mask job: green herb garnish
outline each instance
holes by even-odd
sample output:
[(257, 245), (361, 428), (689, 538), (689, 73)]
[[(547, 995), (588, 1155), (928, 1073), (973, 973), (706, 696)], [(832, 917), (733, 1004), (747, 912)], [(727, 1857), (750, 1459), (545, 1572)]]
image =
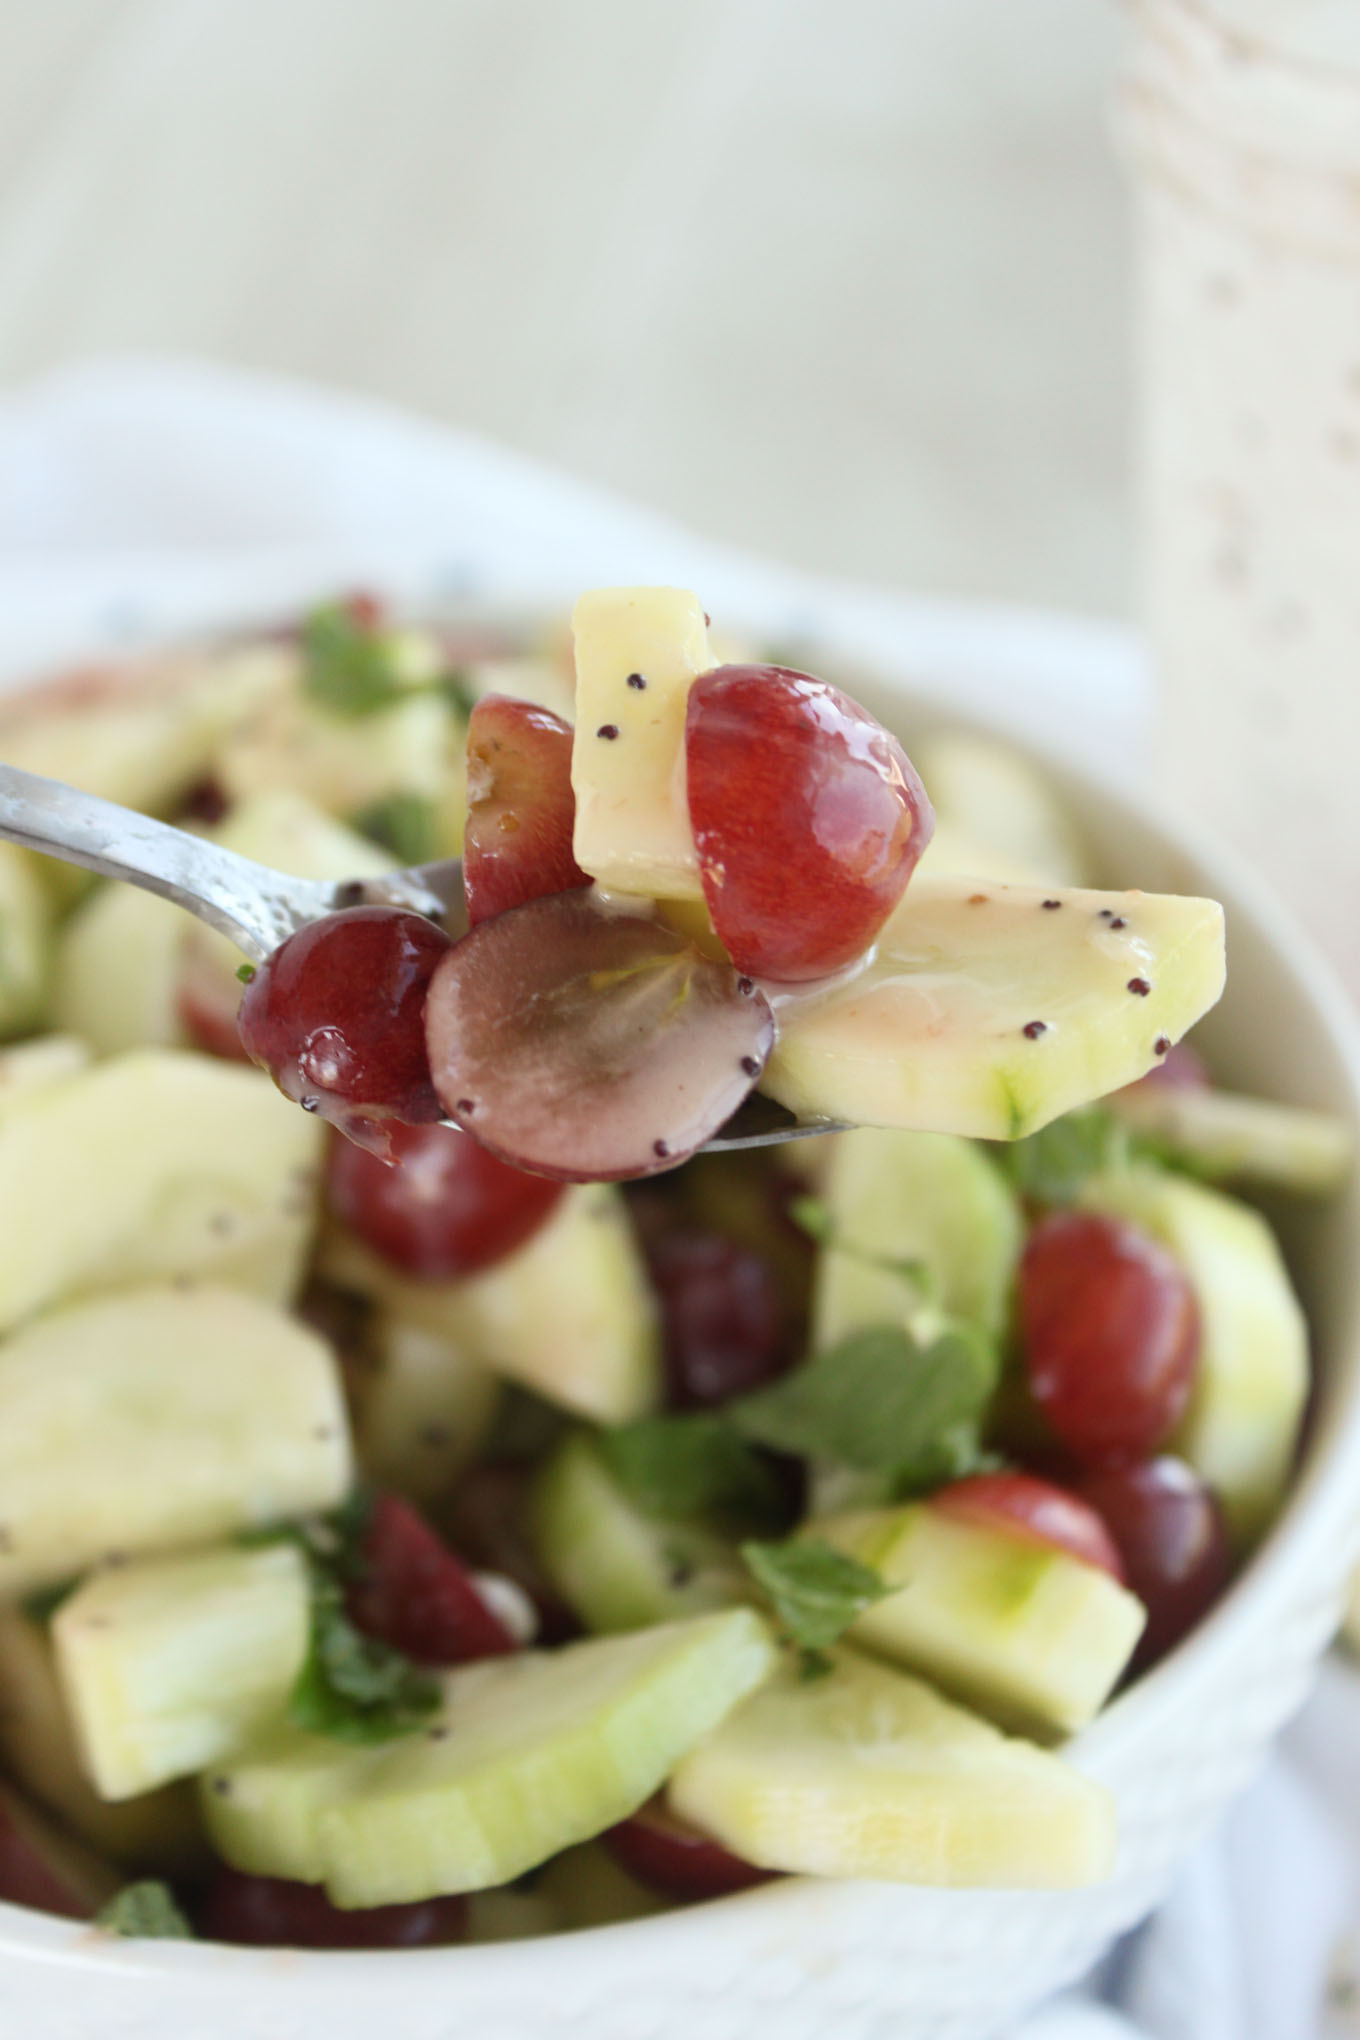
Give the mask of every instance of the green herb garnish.
[(169, 1886), (162, 1881), (147, 1879), (124, 1886), (94, 1917), (94, 1924), (117, 1935), (130, 1938), (193, 1939), (193, 1930)]
[(411, 866), (432, 862), (438, 854), (438, 815), (435, 802), (426, 796), (407, 791), (394, 791), (351, 817), (351, 825), (371, 840), (391, 851), (401, 864)]
[(1041, 1205), (1064, 1206), (1075, 1201), (1089, 1177), (1120, 1166), (1128, 1157), (1128, 1136), (1110, 1113), (1095, 1106), (1066, 1114), (1027, 1138), (1001, 1146), (1000, 1155), (1020, 1194)]
[(289, 1697), (287, 1711), (289, 1722), (302, 1730), (352, 1744), (377, 1744), (415, 1731), (438, 1708), (441, 1688), (438, 1679), (387, 1644), (362, 1634), (349, 1619), (340, 1582), (313, 1568), (311, 1630), (307, 1658)]
[(891, 1591), (878, 1573), (820, 1539), (795, 1538), (779, 1543), (746, 1542), (740, 1547), (743, 1560), (772, 1603), (784, 1637), (806, 1652), (820, 1652), (836, 1641), (860, 1614)]
[(66, 1600), (75, 1592), (80, 1582), (74, 1578), (55, 1585), (36, 1590), (25, 1597), (21, 1604), (23, 1613), (30, 1621), (40, 1624), (47, 1624)]
[(599, 1442), (608, 1466), (632, 1499), (646, 1514), (669, 1519), (701, 1517), (733, 1518), (764, 1527), (787, 1519), (788, 1510), (777, 1479), (768, 1462), (732, 1426), (724, 1413), (647, 1417), (602, 1433)]
[(728, 1406), (726, 1414), (744, 1437), (775, 1449), (864, 1469), (900, 1472), (907, 1478), (933, 1454), (956, 1451), (962, 1435), (974, 1435), (997, 1381), (997, 1358), (990, 1341), (975, 1327), (956, 1322), (925, 1343), (904, 1328), (887, 1325), (857, 1331), (775, 1383)]
[(303, 622), (301, 637), (303, 653), (302, 685), (305, 696), (335, 715), (357, 718), (373, 715), (417, 694), (435, 694), (444, 700), (465, 720), (473, 702), (464, 676), (451, 670), (426, 679), (413, 676), (402, 665), (402, 636), (357, 613), (353, 605), (337, 602), (316, 607)]

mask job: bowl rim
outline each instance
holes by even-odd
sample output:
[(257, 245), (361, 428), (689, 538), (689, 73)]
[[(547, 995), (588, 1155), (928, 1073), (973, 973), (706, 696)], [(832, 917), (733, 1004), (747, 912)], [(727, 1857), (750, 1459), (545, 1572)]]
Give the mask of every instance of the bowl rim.
[[(1026, 755), (1057, 782), (1103, 803), (1115, 828), (1144, 830), (1229, 901), (1230, 918), (1246, 919), (1319, 1021), (1343, 1077), (1347, 1117), (1360, 1150), (1360, 1019), (1337, 974), (1274, 890), (1246, 859), (1111, 762), (1096, 761), (1074, 739), (1052, 731), (1018, 733), (1013, 705), (994, 716), (951, 702), (944, 690), (887, 662), (837, 653), (833, 636), (818, 634), (807, 647), (853, 690), (856, 682), (931, 725), (995, 737)], [(333, 1982), (339, 1971), (375, 1984), (447, 1967), (471, 1978), (528, 1957), (536, 1964), (627, 1938), (633, 1957), (688, 1931), (690, 1922), (757, 1912), (790, 1925), (809, 1895), (828, 1881), (789, 1875), (762, 1886), (634, 1920), (505, 1941), (393, 1950), (305, 1950), (244, 1947), (212, 1942), (120, 1939), (92, 1926), (0, 1900), (0, 1960), (80, 1969), (93, 1985), (100, 1974), (205, 1975), (218, 1966), (239, 1981), (254, 1972), (263, 1983), (316, 1989)], [(1061, 1746), (1085, 1771), (1103, 1764), (1147, 1733), (1199, 1685), (1215, 1659), (1256, 1623), (1309, 1552), (1343, 1546), (1360, 1560), (1360, 1285), (1357, 1280), (1337, 1394), (1325, 1435), (1309, 1437), (1283, 1512), (1222, 1599), (1170, 1655), (1107, 1706), (1090, 1726)], [(508, 599), (413, 605), (411, 613), (421, 620), (522, 630), (561, 619), (561, 607)], [(277, 621), (245, 613), (231, 625), (107, 661), (133, 671), (162, 652), (251, 637)], [(970, 661), (1005, 681), (1005, 639), (984, 636), (966, 644)], [(1061, 635), (1070, 619), (1030, 612)], [(989, 1887), (955, 1896), (995, 1899), (1007, 1893)], [(831, 1880), (833, 1887), (855, 1889), (853, 1881)], [(1070, 620), (1077, 638), (1083, 620)]]

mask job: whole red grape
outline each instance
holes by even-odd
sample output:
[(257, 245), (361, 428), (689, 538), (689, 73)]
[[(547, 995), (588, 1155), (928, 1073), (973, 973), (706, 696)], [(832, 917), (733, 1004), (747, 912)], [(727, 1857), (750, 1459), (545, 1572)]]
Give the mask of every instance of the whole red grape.
[(1139, 1671), (1162, 1657), (1191, 1630), (1220, 1596), (1232, 1575), (1232, 1553), (1221, 1508), (1213, 1494), (1187, 1464), (1171, 1456), (1164, 1456), (1145, 1463), (1093, 1471), (1082, 1481), (1082, 1496), (1102, 1517), (1121, 1552), (1129, 1585), (1148, 1610), (1148, 1622), (1132, 1662)]
[(327, 1175), (329, 1206), (385, 1259), (421, 1280), (446, 1281), (477, 1273), (509, 1255), (539, 1230), (563, 1195), (563, 1185), (522, 1171), (495, 1157), (458, 1127), (432, 1124), (392, 1127), (388, 1137), (388, 1160), (345, 1139), (332, 1142)]
[(974, 1523), (1057, 1548), (1124, 1581), (1125, 1573), (1117, 1543), (1092, 1503), (1048, 1481), (1023, 1471), (1007, 1470), (966, 1477), (932, 1494), (928, 1505), (955, 1520)]
[(779, 666), (729, 665), (697, 678), (687, 703), (686, 760), (688, 803), (709, 917), (738, 970), (784, 982), (816, 979), (850, 964), (867, 948), (898, 901), (934, 830), (934, 816), (926, 791), (900, 744), (857, 704), (822, 680)]
[(794, 1358), (779, 1289), (768, 1263), (758, 1254), (715, 1232), (672, 1224), (648, 1245), (649, 1270), (662, 1304), (665, 1358), (672, 1406), (682, 1408), (716, 1406), (755, 1389), (787, 1370)]
[(575, 806), (570, 774), (573, 733), (567, 722), (533, 703), (491, 693), (480, 700), (472, 710), (467, 737), (467, 819), (464, 846), (464, 878), (470, 926), (532, 899), (584, 886), (590, 882), (571, 854)]
[(1187, 1405), (1198, 1357), (1201, 1324), (1195, 1298), (1185, 1273), (1164, 1246), (1132, 1224), (1099, 1214), (1063, 1210), (1044, 1218), (1030, 1235), (1019, 1269), (1019, 1308), (1029, 1384), (1035, 1400), (1063, 1444), (1084, 1464), (1099, 1465), (1147, 1457), (1169, 1436)]
[(250, 1058), (268, 1070), (286, 1097), (349, 1128), (368, 1117), (418, 1122), (440, 1119), (443, 1112), (432, 1085), (424, 1037), (425, 994), (438, 964), (451, 947), (449, 937), (432, 922), (412, 912), (392, 907), (362, 906), (330, 915), (297, 931), (257, 969), (242, 998), (238, 1015), (241, 1037)]

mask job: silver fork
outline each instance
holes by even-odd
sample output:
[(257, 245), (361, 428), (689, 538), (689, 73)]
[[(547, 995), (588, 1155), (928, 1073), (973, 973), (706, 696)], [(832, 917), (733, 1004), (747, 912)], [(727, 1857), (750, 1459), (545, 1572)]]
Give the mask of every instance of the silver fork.
[[(106, 877), (130, 883), (174, 903), (230, 939), (252, 962), (261, 963), (289, 936), (312, 921), (351, 906), (373, 904), (401, 906), (438, 920), (454, 938), (467, 930), (461, 859), (395, 870), (378, 878), (318, 882), (290, 876), (173, 826), (59, 782), (0, 763), (0, 838)], [(706, 1144), (705, 1152), (773, 1145), (842, 1128), (830, 1121), (802, 1122), (773, 1101), (753, 1093), (723, 1129)]]

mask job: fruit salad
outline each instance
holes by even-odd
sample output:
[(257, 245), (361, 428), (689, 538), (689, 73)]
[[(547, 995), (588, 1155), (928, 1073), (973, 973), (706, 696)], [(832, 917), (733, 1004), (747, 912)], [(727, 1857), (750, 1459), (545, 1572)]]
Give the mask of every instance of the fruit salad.
[[(0, 1897), (127, 1933), (306, 1948), (389, 1948), (518, 1938), (631, 1919), (798, 1875), (1020, 1888), (1087, 1884), (1109, 1873), (1115, 1809), (1065, 1745), (1213, 1609), (1287, 1494), (1308, 1390), (1307, 1328), (1260, 1196), (1327, 1197), (1350, 1168), (1348, 1138), (1328, 1117), (1225, 1092), (1184, 1035), (1223, 986), (1222, 915), (1212, 902), (1106, 890), (1062, 801), (1022, 756), (962, 730), (903, 746), (833, 684), (716, 636), (696, 596), (668, 589), (585, 596), (568, 635), (412, 628), (363, 598), (326, 605), (293, 627), (38, 690), (0, 705), (0, 757), (180, 822), (297, 876), (355, 880), (462, 854), (467, 924), (362, 904), (301, 931), (259, 969), (162, 900), (0, 849), (0, 1818)], [(779, 1147), (704, 1151), (753, 1091), (839, 1131)]]

